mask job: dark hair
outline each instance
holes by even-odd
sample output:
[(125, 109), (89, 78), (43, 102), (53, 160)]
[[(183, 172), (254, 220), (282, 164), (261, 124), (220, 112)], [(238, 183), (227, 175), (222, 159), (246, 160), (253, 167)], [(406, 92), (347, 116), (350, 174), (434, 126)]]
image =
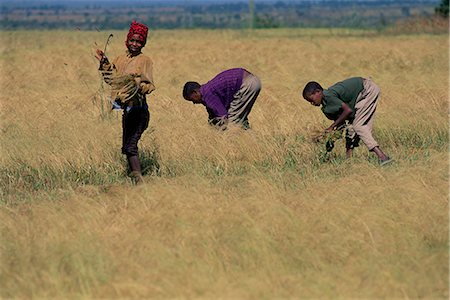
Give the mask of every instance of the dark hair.
[(309, 81), (305, 86), (302, 94), (304, 99), (305, 99), (315, 91), (318, 90), (324, 91), (323, 90), (322, 86), (318, 83), (314, 81)]
[(198, 82), (188, 81), (190, 82), (186, 82), (183, 89), (183, 98), (187, 100), (195, 90), (199, 89), (201, 87), (199, 83)]

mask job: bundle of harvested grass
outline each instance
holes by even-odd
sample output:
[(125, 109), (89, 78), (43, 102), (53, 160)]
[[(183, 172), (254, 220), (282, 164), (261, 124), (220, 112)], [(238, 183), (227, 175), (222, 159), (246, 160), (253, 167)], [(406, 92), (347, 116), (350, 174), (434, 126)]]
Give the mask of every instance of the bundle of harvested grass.
[(325, 144), (325, 147), (327, 152), (331, 152), (334, 147), (335, 142), (343, 137), (343, 131), (347, 128), (345, 127), (347, 126), (343, 125), (330, 132), (325, 131), (320, 129), (316, 129), (312, 131), (310, 137), (312, 141), (316, 143)]
[(107, 71), (103, 71), (102, 74), (106, 82), (111, 86), (112, 92), (115, 96), (115, 100), (119, 100), (124, 103), (130, 100), (137, 94), (139, 87), (137, 84), (136, 79), (137, 75), (133, 74), (116, 75), (111, 72)]

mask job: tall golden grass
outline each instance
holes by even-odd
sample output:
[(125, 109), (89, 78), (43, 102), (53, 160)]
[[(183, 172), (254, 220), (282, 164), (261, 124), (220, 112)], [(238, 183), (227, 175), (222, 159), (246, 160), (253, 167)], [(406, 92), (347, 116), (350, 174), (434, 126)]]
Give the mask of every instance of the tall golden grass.
[[(140, 142), (146, 184), (134, 188), (127, 179), (125, 162), (120, 153), (120, 113), (110, 112), (106, 97), (109, 88), (101, 83), (93, 50), (102, 47), (109, 32), (29, 31), (1, 32), (0, 54), (1, 64), (1, 110), (0, 297), (5, 298), (257, 298), (448, 298), (448, 220), (448, 35), (380, 35), (370, 31), (278, 29), (246, 31), (206, 30), (152, 31), (144, 52), (153, 58), (157, 90), (150, 96), (151, 126)], [(378, 108), (374, 134), (385, 151), (395, 158), (395, 164), (380, 169), (375, 158), (362, 146), (356, 150), (354, 159), (346, 160), (342, 141), (338, 142), (333, 153), (325, 161), (323, 147), (310, 141), (308, 133), (329, 123), (319, 110), (301, 99), (300, 93), (306, 81), (315, 80), (326, 86), (350, 76), (371, 76), (381, 87), (382, 99)], [(218, 132), (208, 126), (204, 109), (182, 100), (181, 92), (184, 82), (190, 80), (205, 82), (224, 69), (243, 66), (260, 77), (264, 86), (250, 116), (252, 130)], [(125, 32), (117, 31), (107, 53), (111, 57), (123, 53)]]

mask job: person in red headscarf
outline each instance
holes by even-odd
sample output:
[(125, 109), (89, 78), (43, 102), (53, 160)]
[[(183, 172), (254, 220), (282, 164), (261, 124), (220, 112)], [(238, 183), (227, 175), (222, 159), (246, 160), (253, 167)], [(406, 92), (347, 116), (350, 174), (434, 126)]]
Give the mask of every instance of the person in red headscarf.
[(139, 184), (143, 182), (137, 144), (140, 139), (142, 134), (148, 127), (150, 116), (146, 99), (146, 96), (155, 90), (153, 78), (153, 64), (152, 60), (141, 52), (146, 43), (148, 32), (148, 27), (143, 24), (133, 21), (131, 24), (125, 43), (127, 49), (126, 53), (120, 55), (110, 63), (104, 52), (97, 48), (95, 57), (100, 61), (99, 69), (102, 73), (106, 82), (111, 84), (111, 78), (119, 78), (124, 75), (131, 75), (135, 82), (133, 93), (125, 97), (116, 90), (113, 89), (112, 93), (113, 107), (119, 107), (123, 109), (122, 126), (123, 133), (122, 140), (122, 153), (126, 155), (129, 166), (134, 183)]

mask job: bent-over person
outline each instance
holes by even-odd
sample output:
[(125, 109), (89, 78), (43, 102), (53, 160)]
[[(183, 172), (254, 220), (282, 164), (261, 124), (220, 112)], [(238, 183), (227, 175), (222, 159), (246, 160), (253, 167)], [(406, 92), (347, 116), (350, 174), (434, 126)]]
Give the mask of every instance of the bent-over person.
[(233, 123), (238, 125), (245, 129), (249, 129), (250, 127), (248, 116), (261, 90), (261, 81), (257, 76), (242, 68), (233, 68), (222, 72), (206, 83), (202, 85), (197, 82), (191, 81), (185, 83), (183, 90), (183, 98), (195, 104), (204, 104), (208, 113), (209, 124), (221, 129), (226, 129), (228, 123)]
[(318, 107), (321, 106), (321, 109), (327, 118), (334, 121), (324, 132), (330, 132), (337, 129), (346, 122), (351, 125), (347, 127), (346, 134), (346, 153), (347, 157), (351, 157), (353, 149), (359, 146), (359, 141), (362, 140), (369, 150), (377, 155), (381, 166), (393, 161), (390, 157), (385, 154), (380, 148), (378, 143), (372, 135), (373, 124), (376, 110), (380, 97), (380, 89), (374, 81), (368, 78), (357, 77), (353, 77), (344, 80), (333, 85), (327, 89), (323, 89), (321, 85), (314, 81), (308, 82), (304, 88), (302, 94), (303, 98), (311, 104)]

